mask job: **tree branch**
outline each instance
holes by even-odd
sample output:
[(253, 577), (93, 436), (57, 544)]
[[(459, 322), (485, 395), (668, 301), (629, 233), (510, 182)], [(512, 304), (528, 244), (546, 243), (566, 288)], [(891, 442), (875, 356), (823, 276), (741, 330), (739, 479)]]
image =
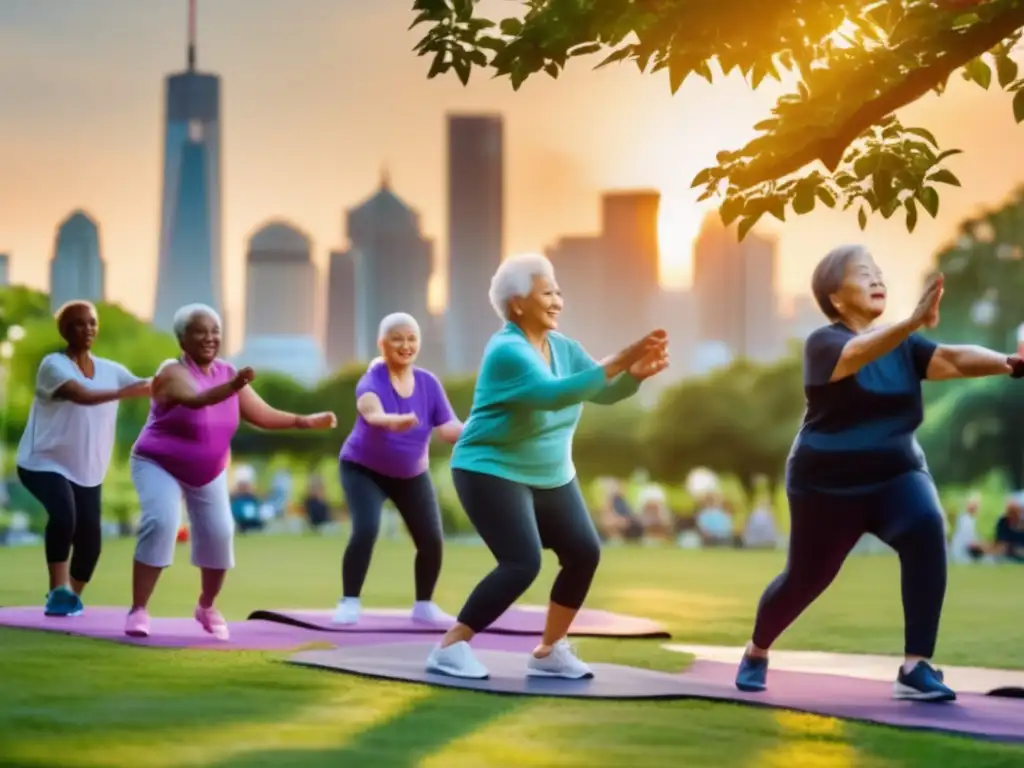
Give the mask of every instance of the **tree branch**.
[(899, 109), (921, 98), (960, 67), (989, 50), (1024, 26), (1024, 7), (1018, 7), (989, 21), (979, 23), (962, 33), (955, 33), (948, 50), (934, 63), (915, 71), (890, 90), (864, 104), (833, 130), (830, 135), (819, 138), (807, 144), (797, 151), (762, 167), (751, 164), (733, 174), (731, 180), (743, 189), (765, 182), (780, 179), (798, 170), (818, 159), (833, 173), (850, 144), (867, 129), (880, 122)]

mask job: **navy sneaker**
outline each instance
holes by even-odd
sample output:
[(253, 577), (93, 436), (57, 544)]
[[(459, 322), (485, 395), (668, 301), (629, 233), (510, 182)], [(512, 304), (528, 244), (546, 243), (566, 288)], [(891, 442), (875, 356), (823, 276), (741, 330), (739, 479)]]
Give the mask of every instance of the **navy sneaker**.
[(738, 689), (745, 692), (761, 692), (766, 690), (766, 681), (768, 669), (768, 658), (754, 658), (745, 653), (741, 661), (735, 680), (735, 684)]
[(53, 590), (48, 594), (44, 611), (45, 616), (62, 617), (80, 616), (84, 611), (84, 606), (79, 596), (64, 585)]
[(919, 661), (909, 673), (905, 672), (901, 665), (893, 690), (893, 699), (933, 702), (944, 702), (956, 700), (956, 693), (944, 684), (944, 675), (925, 661)]

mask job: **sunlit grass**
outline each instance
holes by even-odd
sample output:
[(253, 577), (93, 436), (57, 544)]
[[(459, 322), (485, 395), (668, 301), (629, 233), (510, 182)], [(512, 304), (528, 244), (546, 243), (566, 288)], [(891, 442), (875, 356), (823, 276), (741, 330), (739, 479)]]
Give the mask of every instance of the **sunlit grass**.
[[(279, 653), (181, 651), (126, 647), (99, 641), (4, 629), (0, 633), (0, 766), (131, 767), (425, 766), (433, 768), (472, 766), (656, 766), (869, 768), (907, 766), (982, 768), (1024, 765), (1024, 748), (855, 724), (827, 718), (709, 702), (588, 702), (488, 695), (382, 682), (285, 665)], [(625, 547), (606, 550), (590, 605), (658, 619), (682, 642), (738, 645), (746, 640), (758, 594), (783, 564), (781, 555)], [(337, 598), (342, 538), (241, 538), (238, 561), (222, 600), (226, 612), (237, 621), (256, 608), (330, 607)], [(785, 647), (894, 652), (901, 646), (898, 571), (892, 558), (853, 559), (832, 590), (787, 634)], [(1019, 569), (954, 568), (941, 646), (944, 662), (1018, 667), (1019, 617), (1004, 607), (1019, 583)], [(404, 542), (381, 542), (363, 595), (367, 605), (402, 606), (411, 602), (411, 550)], [(45, 588), (41, 549), (0, 550), (0, 604), (38, 604)], [(582, 639), (577, 643), (584, 657), (678, 672), (689, 658), (660, 649), (661, 640)], [(482, 547), (449, 546), (437, 598), (452, 611), (493, 563)], [(127, 598), (132, 542), (109, 542), (98, 575), (87, 596), (91, 605), (123, 605)], [(184, 549), (160, 585), (153, 608), (159, 615), (188, 615), (196, 599), (197, 578)], [(543, 574), (524, 601), (544, 604), (556, 564), (548, 555)]]

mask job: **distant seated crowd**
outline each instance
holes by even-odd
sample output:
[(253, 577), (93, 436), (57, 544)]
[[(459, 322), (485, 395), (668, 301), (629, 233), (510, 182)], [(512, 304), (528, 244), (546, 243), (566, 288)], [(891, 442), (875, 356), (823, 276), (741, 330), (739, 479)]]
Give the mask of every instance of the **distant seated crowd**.
[(950, 538), (950, 558), (957, 562), (995, 561), (999, 560), (1024, 563), (1024, 491), (1008, 496), (1003, 513), (998, 519), (989, 540), (977, 532), (977, 518), (981, 502), (980, 494), (971, 494), (955, 521)]

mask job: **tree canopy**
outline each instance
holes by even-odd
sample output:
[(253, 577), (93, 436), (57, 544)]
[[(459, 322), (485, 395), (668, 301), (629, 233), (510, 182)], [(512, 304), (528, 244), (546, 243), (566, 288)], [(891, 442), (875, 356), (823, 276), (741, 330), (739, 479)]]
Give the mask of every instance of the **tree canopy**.
[(962, 150), (941, 148), (928, 128), (901, 124), (896, 112), (929, 93), (942, 93), (955, 73), (987, 90), (994, 85), (1010, 94), (1015, 120), (1024, 121), (1024, 81), (1011, 54), (1024, 26), (1024, 0), (513, 0), (519, 14), (496, 20), (478, 16), (477, 0), (415, 0), (413, 26), (426, 25), (426, 32), (414, 50), (431, 58), (429, 79), (452, 71), (466, 85), (474, 67), (505, 79), (517, 90), (531, 76), (542, 72), (556, 79), (573, 58), (603, 53), (598, 68), (616, 62), (633, 62), (641, 72), (667, 71), (672, 94), (691, 76), (713, 81), (738, 70), (755, 90), (769, 79), (795, 83), (795, 90), (780, 97), (771, 113), (753, 127), (758, 134), (744, 147), (721, 149), (714, 165), (698, 172), (692, 186), (703, 188), (701, 199), (720, 196), (720, 214), (725, 224), (737, 221), (741, 238), (766, 213), (784, 221), (788, 209), (799, 215), (812, 211), (818, 203), (830, 208), (855, 209), (862, 229), (873, 214), (889, 218), (900, 212), (912, 232), (922, 210), (934, 218), (939, 212), (939, 184), (960, 185), (945, 161)]

